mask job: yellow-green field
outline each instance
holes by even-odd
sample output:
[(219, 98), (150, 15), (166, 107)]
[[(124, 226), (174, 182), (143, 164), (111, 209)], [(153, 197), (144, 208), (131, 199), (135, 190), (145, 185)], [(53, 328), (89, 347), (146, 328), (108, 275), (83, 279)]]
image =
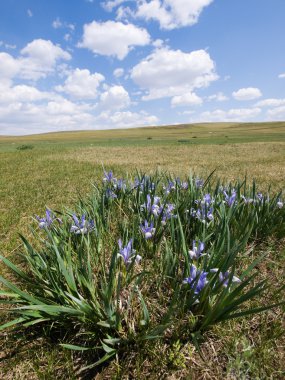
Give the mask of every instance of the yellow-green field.
[[(193, 172), (204, 178), (214, 170), (216, 176), (228, 181), (247, 176), (249, 181), (255, 179), (260, 189), (266, 191), (269, 185), (277, 192), (285, 188), (285, 123), (237, 124), (231, 123), (187, 125), (111, 131), (97, 131), (69, 132), (19, 137), (0, 137), (0, 251), (6, 256), (14, 257), (19, 247), (18, 231), (28, 236), (31, 216), (43, 213), (46, 206), (55, 209), (75, 205), (79, 194), (83, 196), (91, 190), (91, 183), (102, 179), (102, 165), (107, 170), (112, 169), (116, 175), (134, 174), (136, 169), (147, 172), (158, 170), (167, 170), (182, 177)], [(260, 371), (256, 379), (266, 378), (270, 370), (275, 370), (274, 378), (281, 379), (284, 374), (284, 356), (282, 332), (282, 312), (279, 310), (242, 321), (227, 323), (223, 328), (217, 327), (209, 334), (203, 347), (205, 363), (191, 345), (181, 350), (173, 348), (174, 355), (184, 363), (181, 370), (174, 365), (169, 371), (169, 379), (219, 379), (223, 377), (230, 379), (247, 379), (247, 373), (258, 372), (258, 365), (264, 367), (264, 371)], [(43, 340), (25, 344), (18, 335), (11, 337), (5, 333), (1, 335), (3, 351), (0, 355), (0, 379), (74, 379), (74, 365), (70, 355), (53, 346), (52, 342)], [(282, 267), (284, 263), (284, 245), (272, 243), (271, 250), (275, 256), (271, 256), (264, 271), (275, 265), (274, 274), (283, 276)], [(143, 363), (150, 368), (146, 371), (150, 379), (155, 379), (159, 366), (159, 355), (150, 352), (155, 370), (151, 371), (151, 363), (144, 358), (134, 358), (130, 367)], [(102, 376), (95, 379), (115, 378), (116, 362), (103, 371)], [(268, 322), (275, 326), (276, 336), (269, 337)], [(2, 266), (0, 272), (7, 274)], [(20, 345), (19, 349), (15, 348), (16, 343)]]

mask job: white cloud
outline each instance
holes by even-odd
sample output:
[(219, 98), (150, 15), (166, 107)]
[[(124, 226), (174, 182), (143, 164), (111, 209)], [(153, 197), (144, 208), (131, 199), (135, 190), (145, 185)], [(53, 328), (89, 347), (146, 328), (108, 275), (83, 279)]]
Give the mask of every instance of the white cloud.
[(24, 134), (45, 132), (50, 131), (82, 129), (91, 129), (94, 124), (95, 117), (90, 112), (90, 107), (86, 105), (80, 105), (69, 101), (63, 98), (59, 97), (55, 101), (51, 101), (38, 104), (30, 102), (17, 102), (1, 105), (0, 103), (0, 126), (1, 134)]
[[(147, 20), (154, 20), (159, 22), (161, 28), (169, 30), (181, 27), (190, 26), (196, 24), (203, 9), (211, 4), (213, 0), (149, 0), (151, 1), (144, 0), (136, 1), (137, 7), (134, 11), (127, 7), (120, 7), (117, 13), (119, 18), (126, 18), (130, 15), (136, 18), (141, 18)], [(110, 1), (106, 3), (112, 3), (112, 7), (116, 6), (116, 3), (123, 3), (123, 1), (116, 1), (110, 2)]]
[(82, 41), (77, 46), (87, 48), (95, 53), (108, 56), (115, 56), (120, 60), (124, 59), (134, 46), (144, 46), (150, 43), (150, 37), (147, 31), (132, 24), (125, 24), (120, 22), (110, 21), (100, 23), (100, 22), (93, 21), (92, 23), (84, 25), (84, 31)]
[(63, 25), (59, 18), (58, 17), (52, 22), (52, 26), (54, 29), (58, 29), (62, 27)]
[(70, 33), (66, 33), (63, 38), (64, 38), (64, 40), (68, 42), (69, 41), (71, 40), (71, 34)]
[(61, 60), (70, 60), (71, 58), (70, 54), (58, 46), (53, 44), (50, 40), (37, 39), (26, 45), (26, 47), (21, 50), (21, 56), (18, 60), (20, 67), (19, 77), (26, 79), (36, 80), (40, 78), (45, 78), (49, 74), (54, 72), (56, 67), (57, 62)]
[(17, 46), (14, 44), (10, 44), (3, 42), (5, 41), (0, 40), (0, 47), (2, 46), (7, 49), (16, 49)]
[(46, 99), (55, 99), (57, 98), (56, 94), (51, 93), (47, 92), (43, 92), (32, 86), (23, 85), (17, 85), (12, 87), (5, 85), (0, 85), (0, 104), (6, 104), (19, 102), (26, 103), (40, 101)]
[(99, 122), (103, 123), (104, 129), (111, 128), (130, 128), (146, 126), (152, 126), (157, 125), (159, 119), (155, 116), (142, 111), (140, 112), (123, 111), (119, 111), (112, 114), (105, 112), (101, 113), (97, 120)]
[(144, 59), (131, 70), (131, 77), (136, 84), (147, 91), (147, 94), (141, 99), (146, 100), (157, 99), (165, 97), (180, 96), (186, 93), (191, 92), (196, 88), (205, 87), (218, 78), (215, 72), (215, 65), (208, 53), (204, 50), (193, 51), (189, 53), (185, 53), (179, 50), (171, 50), (164, 48), (155, 50), (154, 52)]
[(280, 106), (285, 105), (285, 99), (284, 99), (268, 98), (270, 99), (265, 99), (256, 103), (255, 106), (258, 107), (276, 107)]
[(223, 94), (222, 92), (218, 92), (217, 94), (214, 94), (207, 97), (207, 100), (210, 101), (215, 101), (222, 102), (228, 100), (228, 97)]
[(77, 68), (69, 74), (65, 81), (63, 85), (56, 86), (56, 90), (60, 92), (64, 92), (74, 98), (83, 99), (95, 99), (98, 95), (98, 88), (105, 78), (102, 74), (98, 73), (91, 74), (88, 69), (81, 69)]
[(189, 92), (182, 95), (174, 96), (171, 100), (171, 105), (172, 107), (181, 106), (194, 106), (201, 105), (203, 102), (202, 98), (201, 98), (194, 93)]
[[(0, 128), (1, 134), (16, 135), (36, 133), (41, 133), (50, 131), (106, 129), (139, 127), (149, 125), (156, 125), (158, 122), (158, 118), (143, 111), (139, 112), (123, 111), (109, 109), (102, 112), (98, 115), (94, 114), (96, 108), (92, 105), (73, 102), (62, 97), (50, 94), (51, 99), (53, 95), (55, 99), (47, 100), (40, 100), (41, 97), (39, 93), (31, 90), (30, 101), (23, 102), (20, 96), (16, 97), (7, 104), (0, 104)], [(37, 99), (40, 102), (32, 102)]]
[(102, 108), (107, 109), (113, 112), (114, 110), (118, 110), (126, 108), (130, 105), (130, 100), (128, 92), (121, 86), (112, 86), (106, 91), (100, 95), (100, 100), (99, 107)]
[(285, 73), (282, 73), (278, 75), (278, 78), (283, 79), (285, 78)]
[[(125, 2), (127, 0), (110, 0), (108, 1), (102, 2), (101, 4), (105, 10), (110, 12), (116, 7), (121, 4)], [(130, 0), (133, 1), (135, 0)]]
[(162, 48), (164, 45), (165, 43), (166, 42), (161, 39), (155, 39), (157, 40), (153, 41), (152, 45), (157, 48)]
[(11, 79), (16, 76), (20, 69), (20, 65), (18, 61), (13, 58), (10, 54), (4, 52), (0, 52), (0, 83), (3, 83), (7, 85), (11, 83)]
[(260, 90), (257, 88), (250, 87), (246, 88), (242, 88), (232, 93), (233, 98), (239, 101), (243, 101), (252, 100), (256, 99), (262, 96), (262, 94)]
[(261, 113), (261, 109), (256, 107), (255, 108), (251, 108), (231, 109), (226, 111), (224, 110), (218, 109), (213, 111), (209, 111), (201, 113), (198, 118), (199, 121), (210, 122), (219, 121), (223, 122), (224, 121), (236, 121), (238, 122), (250, 120), (257, 116)]
[(267, 116), (268, 116), (270, 120), (279, 120), (284, 121), (285, 117), (285, 105), (271, 109), (267, 111)]
[(66, 28), (72, 30), (70, 31), (74, 31), (75, 29), (75, 25), (71, 23), (63, 22), (61, 21), (59, 17), (57, 17), (52, 23), (52, 27), (55, 29)]
[(28, 17), (33, 17), (33, 14), (31, 10), (29, 9), (28, 8), (27, 13)]
[(117, 78), (118, 78), (124, 75), (124, 69), (122, 68), (118, 68), (113, 71), (113, 75)]

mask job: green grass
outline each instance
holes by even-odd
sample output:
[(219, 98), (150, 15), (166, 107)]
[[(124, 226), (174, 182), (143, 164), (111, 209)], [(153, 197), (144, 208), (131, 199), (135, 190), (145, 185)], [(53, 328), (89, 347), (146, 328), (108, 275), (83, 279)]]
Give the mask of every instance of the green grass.
[[(80, 194), (84, 195), (90, 191), (92, 182), (102, 177), (102, 162), (107, 169), (113, 169), (119, 176), (138, 167), (147, 171), (161, 168), (187, 175), (191, 169), (204, 176), (217, 168), (217, 175), (229, 180), (246, 175), (251, 179), (256, 178), (258, 185), (265, 189), (270, 183), (276, 191), (285, 188), (285, 123), (236, 124), (230, 123), (212, 124), (175, 126), (112, 131), (65, 132), (23, 137), (0, 137), (0, 251), (7, 257), (14, 257), (19, 248), (18, 231), (28, 236), (31, 217), (35, 214), (42, 215), (46, 205), (54, 209), (74, 206)], [(283, 378), (284, 372), (284, 337), (282, 333), (282, 311), (278, 310), (260, 316), (219, 326), (207, 335), (201, 346), (205, 362), (199, 355), (191, 343), (174, 342), (166, 346), (160, 343), (149, 345), (145, 351), (137, 355), (132, 354), (121, 363), (114, 360), (107, 368), (102, 368), (100, 378), (126, 378), (130, 372), (137, 379), (171, 377), (175, 378), (210, 378), (247, 379)], [(1, 334), (3, 351), (0, 363), (0, 378), (11, 379), (72, 379), (78, 358), (59, 349), (47, 338), (29, 344), (20, 337)], [(271, 253), (260, 270), (262, 274), (270, 276), (272, 281), (282, 281), (285, 258), (284, 242), (277, 243), (273, 240), (270, 246), (266, 245), (262, 248)], [(23, 144), (33, 145), (33, 150), (16, 150)], [(6, 271), (1, 265), (0, 272), (7, 275)], [(20, 342), (19, 349), (14, 348)]]

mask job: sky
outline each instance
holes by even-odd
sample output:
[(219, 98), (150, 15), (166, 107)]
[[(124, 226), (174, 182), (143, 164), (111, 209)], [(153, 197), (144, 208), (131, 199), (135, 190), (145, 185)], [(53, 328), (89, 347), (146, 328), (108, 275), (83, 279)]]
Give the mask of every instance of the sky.
[(272, 121), (285, 120), (285, 0), (67, 0), (0, 0), (0, 135), (19, 135), (59, 131), (112, 129), (200, 122), (239, 121)]

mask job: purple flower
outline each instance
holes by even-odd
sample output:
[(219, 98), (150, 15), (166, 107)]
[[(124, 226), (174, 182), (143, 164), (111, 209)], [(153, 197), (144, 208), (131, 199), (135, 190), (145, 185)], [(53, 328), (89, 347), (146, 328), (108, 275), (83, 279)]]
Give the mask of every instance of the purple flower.
[(175, 190), (176, 186), (176, 182), (174, 181), (168, 181), (168, 182), (167, 186), (163, 186), (164, 190), (165, 190), (165, 194), (168, 195), (171, 191)]
[(103, 182), (108, 183), (116, 183), (117, 181), (115, 177), (114, 179), (113, 173), (114, 172), (110, 171), (107, 173), (105, 170), (104, 173)]
[(188, 183), (189, 182), (182, 182), (181, 185), (181, 189), (186, 190), (187, 190), (189, 186)]
[(166, 204), (164, 208), (161, 207), (161, 212), (163, 211), (162, 221), (162, 225), (166, 225), (166, 220), (172, 219), (170, 218), (175, 217), (177, 216), (173, 215), (173, 211), (175, 210), (175, 205), (173, 204)]
[(126, 189), (126, 185), (125, 180), (121, 179), (118, 179), (116, 184), (116, 188), (121, 191), (124, 191)]
[(201, 209), (196, 210), (198, 211), (193, 210), (192, 212), (192, 216), (196, 217), (198, 219), (204, 223), (205, 223), (207, 219), (210, 221), (214, 219), (213, 213), (213, 209), (212, 207), (208, 209), (207, 206), (208, 205), (202, 205)]
[(94, 221), (92, 220), (87, 221), (84, 214), (82, 216), (80, 221), (74, 213), (72, 216), (74, 223), (71, 227), (70, 230), (70, 232), (72, 232), (78, 235), (79, 234), (87, 234), (87, 233), (92, 231), (95, 228)]
[(147, 220), (146, 219), (144, 225), (141, 225), (140, 227), (142, 232), (145, 236), (145, 240), (146, 238), (147, 240), (153, 238), (153, 237), (155, 233), (155, 228), (153, 226), (153, 222), (149, 223), (151, 224), (149, 225)]
[(211, 205), (212, 201), (211, 195), (210, 194), (206, 194), (205, 196), (204, 194), (203, 201), (202, 199), (201, 204), (204, 204), (209, 207)]
[(196, 188), (202, 188), (204, 184), (204, 181), (202, 179), (196, 178), (195, 180), (195, 184)]
[(145, 210), (144, 209), (148, 211), (149, 213), (151, 210), (152, 205), (151, 198), (150, 194), (147, 194), (147, 198), (145, 203), (141, 205), (141, 210)]
[(150, 213), (151, 213), (156, 217), (158, 217), (161, 212), (161, 208), (159, 204), (160, 202), (160, 197), (154, 196), (153, 201), (153, 203), (152, 204), (151, 195), (149, 194), (147, 194), (147, 199), (145, 204), (141, 205), (141, 210), (146, 210)]
[(120, 240), (119, 238), (118, 243), (120, 251), (118, 254), (118, 257), (122, 257), (123, 260), (126, 266), (127, 266), (132, 263), (132, 262), (134, 259), (137, 264), (141, 261), (141, 257), (140, 255), (136, 255), (136, 252), (132, 247), (133, 240), (131, 238), (125, 247), (123, 247), (121, 238)]
[(108, 199), (113, 199), (117, 198), (117, 195), (109, 188), (107, 189), (105, 194)]
[(150, 178), (148, 176), (144, 176), (141, 181), (137, 178), (135, 178), (133, 186), (133, 189), (141, 188), (139, 189), (142, 190), (142, 191), (146, 189), (150, 191), (154, 191), (155, 189), (155, 184), (151, 182), (150, 183)]
[(193, 240), (192, 250), (189, 250), (188, 252), (191, 258), (191, 259), (196, 260), (200, 258), (201, 257), (207, 255), (204, 253), (203, 255), (202, 252), (203, 252), (205, 248), (205, 244), (203, 242), (199, 241), (198, 246), (196, 246), (196, 242), (197, 241)]
[(225, 201), (230, 208), (235, 202), (237, 194), (236, 193), (235, 189), (234, 188), (231, 192), (231, 195), (228, 195), (226, 191), (223, 191), (225, 197)]
[(208, 272), (206, 272), (198, 270), (194, 264), (192, 264), (190, 268), (190, 276), (184, 279), (183, 282), (185, 284), (190, 284), (191, 288), (195, 289), (194, 290), (194, 294), (199, 294), (206, 285), (208, 283), (207, 276)]
[[(221, 271), (219, 274), (219, 281), (224, 285), (222, 286), (227, 287), (229, 282), (230, 273), (231, 272), (227, 271), (223, 273)], [(232, 283), (240, 283), (241, 281), (238, 277), (234, 276), (232, 278)], [(219, 271), (219, 269), (218, 268), (214, 268), (210, 270), (211, 273), (215, 273)]]
[(61, 219), (57, 218), (53, 215), (52, 211), (48, 209), (46, 209), (46, 217), (42, 218), (36, 215), (36, 219), (38, 220), (39, 224), (39, 228), (43, 229), (45, 228), (49, 228), (52, 224), (55, 221), (59, 221), (57, 222), (62, 223)]

